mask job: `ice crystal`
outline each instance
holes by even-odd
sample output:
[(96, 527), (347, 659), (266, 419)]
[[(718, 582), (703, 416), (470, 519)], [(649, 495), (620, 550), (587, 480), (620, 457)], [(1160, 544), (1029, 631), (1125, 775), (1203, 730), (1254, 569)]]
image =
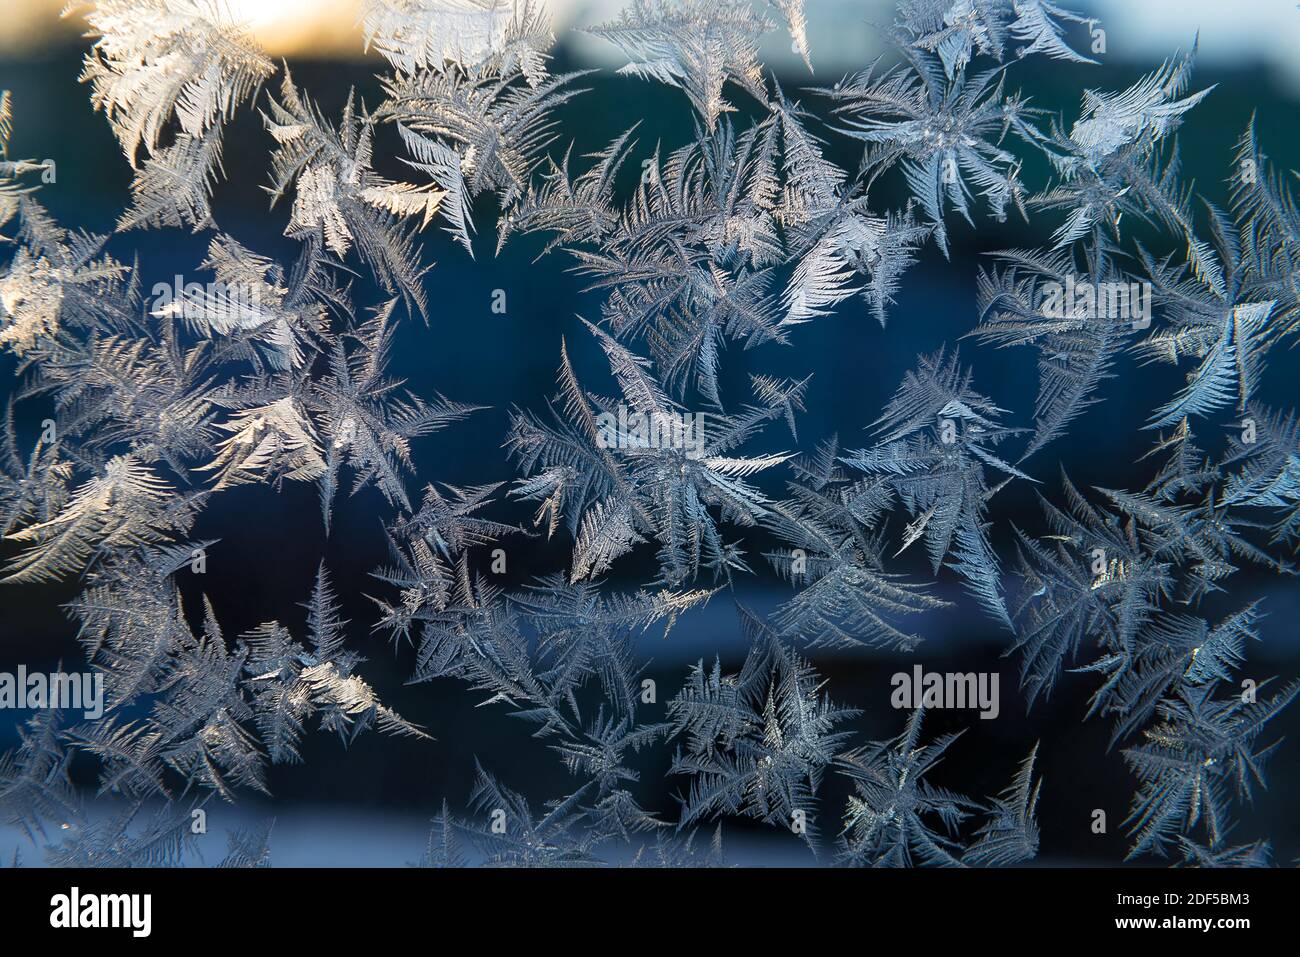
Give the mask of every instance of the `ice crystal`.
[[(1263, 836), (1230, 843), (1235, 808), (1265, 784), (1263, 732), (1298, 690), (1243, 678), (1270, 603), (1236, 593), (1242, 567), (1289, 577), (1300, 534), (1300, 429), (1293, 409), (1263, 406), (1268, 359), (1300, 323), (1300, 218), (1287, 173), (1268, 159), (1253, 119), (1230, 149), (1227, 201), (1215, 206), (1185, 183), (1176, 135), (1214, 88), (1193, 88), (1194, 46), (1116, 93), (1087, 88), (1071, 120), (1011, 92), (1019, 63), (1037, 54), (1082, 70), (1094, 21), (1044, 0), (903, 0), (885, 35), (898, 55), (838, 80), (776, 80), (759, 53), (775, 32), (810, 72), (816, 61), (802, 0), (637, 0), (590, 33), (626, 58), (618, 72), (671, 88), (691, 117), (684, 140), (643, 148), (636, 123), (587, 154), (569, 118), (586, 73), (553, 70), (553, 29), (540, 5), (502, 0), (366, 0), (359, 26), (382, 71), (377, 104), (352, 94), (328, 117), (217, 0), (98, 0), (85, 15), (93, 40), (82, 73), (133, 174), (130, 202), (110, 237), (62, 228), (37, 200), (49, 164), (12, 158), (14, 102), (0, 95), (0, 346), (17, 364), (0, 443), (0, 516), (6, 588), (62, 583), (87, 666), (104, 682), (104, 715), (80, 720), (38, 710), (0, 761), (0, 816), (59, 866), (184, 864), (197, 848), (187, 821), (207, 803), (270, 790), (270, 766), (302, 761), (309, 728), (351, 741), (368, 730), (426, 740), (368, 680), (352, 632), (369, 624), (413, 657), (410, 678), (516, 717), (569, 782), (543, 804), (478, 764), (467, 804), (445, 799), (419, 863), (428, 866), (720, 865), (723, 819), (749, 817), (854, 865), (1008, 866), (1040, 851), (1040, 745), (1023, 742), (1007, 788), (985, 799), (950, 788), (939, 765), (961, 732), (924, 739), (919, 707), (892, 739), (861, 742), (860, 709), (837, 704), (809, 654), (830, 647), (895, 658), (919, 645), (951, 575), (1009, 640), (1026, 705), (1041, 708), (1062, 682), (1086, 683), (1139, 787), (1128, 822), (1132, 857), (1175, 854), (1188, 866), (1267, 866), (1273, 849)], [(436, 224), (473, 257), (482, 216), (495, 218), (495, 251), (538, 237), (542, 263), (566, 261), (598, 304), (558, 343), (557, 396), (545, 407), (512, 407), (504, 446), (517, 475), (452, 486), (419, 472), (414, 441), (483, 410), (412, 386), (388, 370), (403, 321), (445, 322), (421, 233)], [(1031, 417), (1001, 407), (953, 348), (921, 354), (862, 439), (802, 444), (811, 380), (732, 370), (727, 350), (795, 347), (809, 322), (858, 313), (883, 328), (916, 261), (954, 248), (953, 225), (982, 205), (999, 222), (1013, 210), (1042, 229), (1044, 248), (1002, 249), (977, 279), (973, 344), (1031, 348), (1040, 382)], [(299, 620), (270, 620), (228, 635), (229, 611), (181, 581), (223, 543), (190, 535), (212, 499), (315, 483), (326, 533), (346, 489), (375, 488), (392, 557), (373, 573), (373, 621), (349, 623), (323, 563)], [(1043, 461), (1132, 360), (1176, 365), (1187, 382), (1130, 421), (1155, 439), (1150, 482), (1139, 488), (1080, 488)], [(269, 140), (267, 190), (296, 256), (284, 264), (218, 227), (212, 193), (239, 114), (260, 115)], [(774, 572), (783, 591), (769, 615), (735, 603), (743, 656), (700, 658), (660, 699), (644, 642)], [(205, 231), (204, 284), (160, 284), (116, 245), (135, 227)], [(1045, 287), (1125, 288), (1146, 282), (1155, 314), (1112, 315), (1076, 302), (1049, 309)], [(520, 585), (483, 571), (482, 556), (525, 538), (546, 539), (549, 569)], [(221, 867), (266, 866), (273, 841), (271, 824), (232, 831)], [(1010, 485), (1039, 495), (1043, 527), (1011, 527), (998, 509)], [(645, 781), (652, 753), (663, 759), (680, 807), (659, 808)], [(576, 356), (593, 343), (613, 386), (597, 392)], [(73, 760), (85, 765), (107, 810), (74, 785)], [(829, 777), (853, 788), (845, 807), (829, 809)], [(33, 443), (20, 416), (29, 409), (50, 415)], [(897, 207), (885, 201), (891, 179), (907, 193)]]

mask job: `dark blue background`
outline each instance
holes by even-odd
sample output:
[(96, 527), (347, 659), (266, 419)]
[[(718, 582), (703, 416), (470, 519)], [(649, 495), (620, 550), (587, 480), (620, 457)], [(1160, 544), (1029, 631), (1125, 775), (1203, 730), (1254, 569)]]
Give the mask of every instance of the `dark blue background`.
[[(571, 781), (544, 744), (528, 738), (528, 728), (451, 681), (404, 687), (414, 656), (369, 632), (374, 608), (365, 596), (383, 591), (368, 573), (386, 559), (382, 527), (394, 514), (373, 489), (339, 501), (331, 536), (322, 530), (315, 487), (288, 483), (280, 494), (267, 487), (238, 488), (214, 497), (192, 535), (222, 539), (209, 553), (208, 575), (184, 583), (190, 610), (198, 608), (197, 584), (210, 595), (228, 637), (273, 617), (299, 631), (316, 566), (323, 556), (343, 599), (353, 646), (372, 657), (362, 670), (387, 703), (437, 736), (434, 743), (365, 736), (347, 752), (325, 735), (308, 737), (304, 765), (272, 770), (281, 841), (322, 839), (320, 827), (335, 829), (313, 860), (363, 861), (384, 816), (432, 813), (445, 796), (456, 808), (468, 797), (476, 755), (506, 783), (540, 801), (563, 794)], [(390, 369), (415, 391), (493, 407), (416, 445), (412, 494), (429, 481), (469, 485), (515, 478), (501, 445), (512, 404), (540, 410), (553, 392), (561, 338), (567, 338), (586, 386), (606, 390), (605, 367), (577, 315), (596, 320), (600, 309), (560, 252), (534, 263), (542, 242), (525, 236), (495, 257), (491, 203), (475, 208), (479, 233), (473, 259), (436, 228), (427, 231), (429, 322), (405, 321)], [(943, 571), (937, 591), (957, 604), (919, 625), (927, 639), (915, 656), (817, 655), (835, 700), (865, 709), (857, 742), (897, 734), (903, 718), (887, 706), (890, 674), (915, 662), (948, 670), (999, 670), (1003, 716), (994, 722), (932, 713), (928, 731), (969, 726), (937, 774), (938, 782), (975, 796), (998, 792), (1035, 740), (1040, 740), (1042, 861), (1116, 863), (1127, 849), (1120, 827), (1135, 785), (1118, 753), (1106, 753), (1109, 726), (1081, 720), (1094, 679), (1067, 675), (1055, 697), (1027, 716), (1016, 688), (1018, 663), (1000, 656), (1008, 642)], [(734, 402), (749, 371), (812, 378), (797, 444), (805, 452), (834, 432), (847, 449), (869, 444), (867, 428), (918, 356), (955, 343), (975, 325), (974, 282), (982, 252), (1043, 243), (1058, 219), (1033, 226), (977, 219), (978, 232), (951, 219), (952, 262), (930, 245), (907, 277), (884, 330), (852, 299), (834, 316), (795, 329), (792, 346), (728, 351), (723, 364)], [(102, 117), (92, 113), (78, 76), (81, 48), (69, 46), (27, 61), (0, 61), (0, 88), (12, 89), (16, 116), (12, 155), (56, 160), (58, 180), (39, 195), (62, 225), (108, 232), (127, 202), (128, 167)], [(1058, 462), (1079, 486), (1141, 487), (1152, 475), (1146, 417), (1182, 385), (1182, 370), (1139, 366), (1123, 356), (1098, 405), (1028, 464), (1049, 497), (1059, 497)], [(1181, 136), (1187, 173), (1203, 194), (1221, 204), (1237, 138), (1255, 109), (1264, 149), (1282, 163), (1297, 156), (1295, 101), (1278, 93), (1263, 69), (1197, 73), (1197, 85), (1220, 85), (1192, 115)], [(579, 154), (599, 149), (639, 117), (637, 163), (661, 141), (665, 152), (690, 137), (688, 104), (678, 92), (604, 73), (580, 81), (592, 90), (561, 111), (560, 128)], [(266, 212), (267, 155), (273, 144), (247, 107), (226, 134), (225, 181), (217, 187), (214, 208), (221, 227), (250, 248), (290, 263), (297, 245), (282, 236), (288, 206)], [(78, 591), (76, 582), (52, 586), (0, 586), (0, 669), (80, 660), (72, 625), (58, 607)], [(1294, 627), (1300, 607), (1295, 584), (1248, 568), (1231, 579), (1230, 594), (1199, 612), (1210, 618), (1264, 595), (1263, 640), (1250, 648), (1247, 674), (1295, 676), (1300, 653)], [(734, 667), (744, 650), (729, 596), (682, 620), (667, 640), (643, 639), (662, 702), (678, 688), (690, 661), (719, 654)], [(1154, 65), (1111, 62), (1097, 69), (1036, 60), (1015, 67), (1011, 77), (1041, 105), (1075, 113), (1082, 88), (1122, 88)], [(1279, 864), (1300, 855), (1295, 741), (1283, 745), (1272, 765), (1273, 786), (1233, 839), (1273, 838)], [(975, 386), (1027, 425), (1037, 386), (1034, 352), (980, 347), (967, 340), (960, 354), (975, 369)], [(126, 262), (138, 251), (144, 285), (196, 270), (210, 237), (172, 230), (131, 233), (113, 238), (108, 250)], [(376, 105), (378, 63), (292, 62), (294, 77), (329, 115), (336, 115), (352, 85)], [(563, 569), (570, 542), (509, 540), (512, 580)], [(1005, 546), (1010, 525), (1038, 531), (1040, 516), (1027, 483), (1016, 483), (994, 502), (995, 544)], [(1295, 352), (1275, 352), (1259, 399), (1272, 406), (1295, 406)], [(675, 819), (663, 749), (646, 764), (641, 798)], [(787, 592), (757, 561), (739, 597), (759, 610), (771, 609)], [(847, 786), (828, 775), (821, 827), (832, 834)], [(632, 588), (649, 576), (651, 566), (640, 556), (619, 564), (613, 584)], [(896, 208), (906, 200), (899, 177), (890, 174), (875, 194), (874, 208)], [(1107, 808), (1112, 832), (1099, 838), (1087, 829), (1092, 808)], [(835, 137), (829, 153), (849, 168), (858, 160), (854, 144)], [(794, 839), (762, 830), (786, 860), (800, 860)], [(46, 411), (32, 402), (19, 423), (29, 439)], [(504, 504), (493, 517), (525, 524), (532, 509)], [(15, 741), (14, 713), (0, 715), (0, 750)], [(1272, 734), (1300, 730), (1300, 712), (1292, 711)], [(490, 312), (494, 289), (507, 292), (507, 314)], [(765, 447), (795, 448), (777, 426)], [(14, 359), (0, 359), (0, 379), (11, 383)], [(1039, 186), (1047, 173), (1030, 165), (1026, 179)], [(261, 813), (260, 801), (250, 800), (239, 813)], [(927, 579), (929, 569), (915, 563), (905, 569)], [(749, 831), (728, 822), (729, 835)], [(563, 48), (553, 68), (566, 68)]]

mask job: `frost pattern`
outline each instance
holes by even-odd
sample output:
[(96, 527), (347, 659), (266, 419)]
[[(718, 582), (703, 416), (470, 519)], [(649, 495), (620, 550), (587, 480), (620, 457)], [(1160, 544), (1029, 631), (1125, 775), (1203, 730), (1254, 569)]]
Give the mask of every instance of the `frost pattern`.
[[(584, 92), (548, 66), (553, 33), (539, 7), (502, 0), (367, 0), (361, 19), (366, 41), (390, 66), (374, 109), (351, 97), (337, 119), (327, 117), (214, 0), (98, 0), (86, 17), (94, 38), (82, 75), (133, 168), (132, 202), (117, 226), (212, 230), (205, 261), (215, 285), (145, 314), (144, 277), (105, 251), (110, 238), (60, 228), (38, 203), (35, 161), (11, 159), (12, 101), (0, 97), (0, 225), (9, 231), (0, 287), (0, 345), (18, 357), (25, 381), (16, 398), (52, 408), (58, 433), (23, 447), (9, 402), (0, 457), (0, 531), (15, 548), (3, 573), (9, 586), (78, 578), (85, 590), (69, 607), (89, 664), (106, 678), (107, 717), (66, 726), (54, 711), (33, 716), (0, 766), (0, 810), (58, 865), (166, 865), (184, 858), (191, 809), (266, 786), (267, 765), (298, 760), (309, 727), (334, 732), (345, 745), (365, 731), (427, 737), (381, 701), (349, 643), (326, 568), (319, 569), (301, 637), (274, 620), (229, 637), (206, 599), (196, 628), (174, 579), (214, 542), (186, 537), (210, 497), (247, 483), (314, 482), (327, 530), (340, 485), (377, 487), (392, 510), (390, 564), (375, 570), (377, 629), (416, 647), (414, 682), (455, 682), (523, 720), (572, 775), (574, 789), (538, 807), (481, 766), (464, 814), (444, 803), (419, 864), (596, 865), (611, 841), (633, 845), (638, 865), (722, 864), (721, 825), (702, 849), (696, 831), (737, 814), (795, 833), (845, 864), (985, 866), (1024, 863), (1039, 851), (1037, 744), (996, 796), (980, 799), (946, 789), (929, 776), (958, 734), (926, 740), (918, 708), (894, 739), (854, 744), (857, 710), (836, 704), (803, 650), (848, 645), (906, 652), (921, 642), (919, 619), (947, 603), (892, 568), (900, 552), (923, 549), (934, 576), (956, 574), (980, 611), (1007, 633), (1029, 705), (1047, 698), (1068, 670), (1096, 683), (1089, 713), (1105, 716), (1139, 785), (1129, 820), (1132, 856), (1174, 853), (1205, 867), (1268, 864), (1268, 841), (1230, 844), (1233, 808), (1264, 784), (1265, 726), (1300, 690), (1293, 681), (1256, 700), (1227, 695), (1259, 634), (1260, 601), (1211, 622), (1196, 607), (1248, 562), (1288, 576), (1300, 537), (1300, 430), (1294, 413), (1257, 404), (1268, 351), (1293, 338), (1299, 316), (1300, 216), (1286, 175), (1265, 157), (1252, 122), (1237, 144), (1229, 208), (1194, 203), (1177, 161), (1177, 129), (1211, 90), (1192, 88), (1194, 46), (1120, 92), (1086, 90), (1074, 121), (1034, 107), (1010, 86), (1014, 65), (1033, 54), (1081, 64), (1081, 17), (1044, 0), (904, 0), (890, 32), (899, 59), (794, 97), (763, 69), (759, 44), (780, 28), (812, 70), (801, 0), (638, 0), (592, 33), (627, 57), (621, 72), (680, 90), (698, 122), (691, 142), (645, 160), (635, 186), (636, 126), (585, 158), (561, 148), (557, 109)], [(409, 491), (413, 439), (471, 417), (475, 406), (411, 393), (385, 372), (397, 323), (430, 313), (418, 232), (436, 222), (474, 255), (473, 204), (486, 193), (499, 207), (496, 247), (535, 232), (602, 296), (600, 320), (582, 325), (606, 356), (617, 393), (596, 394), (579, 381), (563, 341), (553, 405), (513, 411), (506, 446), (520, 474), (514, 482)], [(801, 325), (842, 310), (853, 297), (883, 326), (902, 277), (931, 242), (946, 257), (956, 219), (974, 225), (976, 210), (1050, 218), (1051, 248), (1003, 251), (979, 279), (977, 341), (1035, 349), (1041, 383), (1033, 420), (1019, 425), (981, 391), (955, 349), (920, 357), (857, 450), (832, 441), (801, 455), (797, 428), (809, 383), (756, 375), (739, 399), (721, 376), (726, 345), (794, 344)], [(1188, 384), (1148, 416), (1159, 464), (1145, 489), (1083, 489), (1029, 467), (1101, 393), (1121, 353), (1182, 368)], [(745, 550), (755, 530), (781, 543), (760, 556), (794, 589), (768, 621), (736, 603), (750, 651), (736, 674), (701, 659), (663, 708), (645, 707), (639, 635), (662, 632), (762, 567)], [(217, 230), (209, 203), (227, 121), (253, 101), (273, 141), (268, 178), (302, 253), (285, 267)], [(1069, 311), (1048, 315), (1034, 293), (1046, 281), (1128, 282), (1130, 263), (1152, 285), (1160, 320), (1149, 331)], [(504, 590), (478, 572), (470, 557), (521, 534), (569, 545), (568, 564), (524, 589)], [(994, 551), (995, 496), (1010, 483), (1032, 483), (1042, 499), (1043, 529), (1014, 531), (1015, 555)], [(635, 754), (671, 746), (681, 814), (667, 821), (640, 806)], [(89, 816), (68, 772), (76, 754), (97, 762), (100, 790), (123, 800), (115, 816)], [(225, 867), (268, 864), (271, 825), (230, 835)], [(634, 592), (610, 589), (603, 579), (638, 549), (654, 554), (659, 574)], [(896, 166), (912, 197), (902, 210), (873, 205), (870, 187)], [(1228, 412), (1250, 426), (1217, 458), (1196, 444)], [(409, 182), (375, 172), (376, 133), (392, 128)], [(819, 792), (828, 774), (852, 784), (847, 807), (818, 821)], [(530, 530), (488, 517), (504, 498), (537, 505)], [(861, 161), (847, 170), (826, 157), (836, 136), (861, 143)], [(387, 298), (358, 304), (346, 276), (361, 270)], [(1037, 155), (1054, 174), (1035, 194), (1021, 171)], [(1139, 243), (1121, 223), (1144, 223), (1158, 238)]]

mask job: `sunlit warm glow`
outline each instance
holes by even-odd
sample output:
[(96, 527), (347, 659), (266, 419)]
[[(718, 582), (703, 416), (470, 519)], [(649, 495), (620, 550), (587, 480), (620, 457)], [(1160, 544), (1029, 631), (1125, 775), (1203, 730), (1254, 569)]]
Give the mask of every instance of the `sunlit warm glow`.
[(358, 25), (360, 0), (226, 0), (227, 6), (234, 17), (251, 31), (266, 52), (274, 56), (290, 54), (304, 56), (347, 53), (360, 55), (363, 43)]
[[(275, 56), (361, 56), (364, 42), (358, 23), (361, 0), (221, 0), (224, 6), (236, 20), (245, 24), (268, 54)], [(0, 0), (0, 52), (35, 49), (59, 37), (67, 38), (85, 29), (84, 20), (75, 12), (68, 18), (59, 17), (68, 0)]]

